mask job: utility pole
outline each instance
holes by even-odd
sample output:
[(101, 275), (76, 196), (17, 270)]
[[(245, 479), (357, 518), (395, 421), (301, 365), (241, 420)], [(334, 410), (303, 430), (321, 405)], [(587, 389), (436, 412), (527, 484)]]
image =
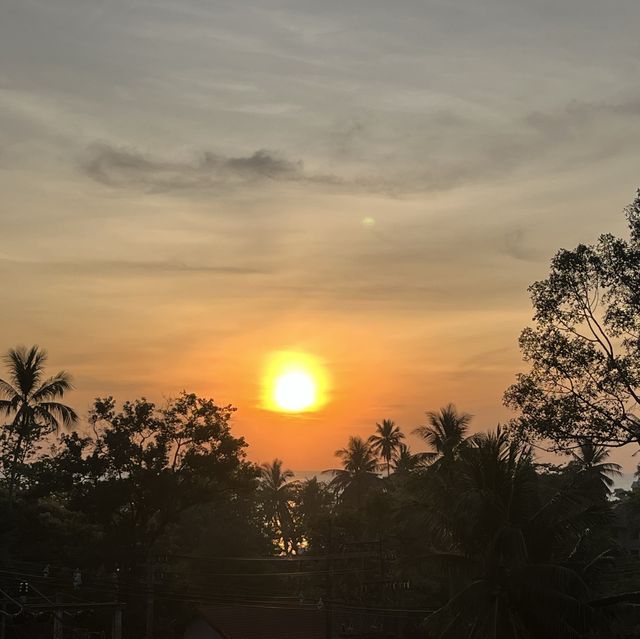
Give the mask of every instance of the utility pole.
[(150, 561), (147, 564), (147, 594), (146, 617), (146, 630), (145, 639), (153, 639), (154, 611), (154, 596), (155, 574), (155, 567), (154, 562)]
[(384, 538), (380, 535), (378, 545), (379, 562), (380, 578), (382, 584), (385, 578), (385, 570), (384, 547)]
[[(53, 630), (53, 639), (63, 639), (63, 611), (62, 607), (56, 607), (54, 611)], [(58, 593), (55, 598), (58, 604), (62, 603), (62, 596)]]
[(112, 628), (112, 632), (111, 639), (122, 639), (122, 609), (119, 607), (115, 607), (113, 615)]
[(325, 608), (325, 627), (326, 639), (332, 639), (333, 633), (333, 610), (332, 606), (333, 594), (333, 559), (332, 555), (333, 551), (333, 517), (329, 517), (329, 528), (328, 551), (326, 566), (327, 572), (327, 580)]

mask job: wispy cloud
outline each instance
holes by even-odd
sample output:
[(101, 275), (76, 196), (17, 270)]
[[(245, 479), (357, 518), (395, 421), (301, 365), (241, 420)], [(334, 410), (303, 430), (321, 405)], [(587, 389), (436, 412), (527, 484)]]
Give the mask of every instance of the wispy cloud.
[(241, 275), (259, 275), (266, 274), (270, 271), (261, 268), (249, 266), (216, 264), (190, 263), (174, 260), (141, 261), (129, 260), (66, 260), (31, 260), (0, 257), (0, 263), (7, 267), (11, 267), (23, 269), (44, 270), (49, 273), (71, 274), (75, 277), (102, 275), (113, 275), (120, 276), (134, 273), (138, 275), (199, 274)]
[[(133, 146), (121, 146), (104, 142), (90, 144), (80, 159), (81, 170), (95, 181), (110, 187), (156, 192), (210, 191), (249, 186), (259, 188), (275, 184), (295, 184), (355, 193), (367, 193), (393, 197), (410, 194), (445, 191), (465, 185), (498, 180), (521, 171), (544, 174), (551, 171), (577, 169), (596, 160), (625, 153), (637, 143), (638, 137), (631, 125), (640, 113), (640, 98), (629, 96), (624, 99), (608, 102), (571, 102), (562, 107), (545, 111), (537, 110), (503, 119), (492, 117), (466, 116), (452, 109), (425, 115), (387, 131), (386, 139), (362, 140), (366, 127), (361, 121), (349, 122), (345, 128), (327, 133), (337, 166), (332, 173), (308, 170), (303, 159), (292, 159), (287, 153), (263, 149), (244, 155), (226, 155), (208, 149), (188, 159), (172, 159), (147, 153)], [(356, 139), (363, 148), (358, 150), (358, 167), (349, 166), (348, 156)], [(314, 156), (310, 158), (315, 165), (327, 164), (326, 160)], [(416, 130), (408, 137), (406, 128), (412, 125)]]

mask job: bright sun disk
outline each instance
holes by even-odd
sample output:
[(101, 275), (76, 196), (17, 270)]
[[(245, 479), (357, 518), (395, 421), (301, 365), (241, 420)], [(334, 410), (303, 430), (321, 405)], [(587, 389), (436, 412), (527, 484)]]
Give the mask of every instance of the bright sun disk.
[(274, 397), (276, 403), (281, 409), (289, 411), (300, 411), (308, 408), (314, 404), (316, 399), (316, 385), (311, 375), (303, 371), (291, 371), (280, 376), (275, 380)]
[(274, 353), (270, 356), (263, 380), (263, 406), (269, 410), (288, 413), (299, 413), (319, 410), (327, 401), (328, 380), (326, 371), (317, 358), (307, 354), (286, 351)]

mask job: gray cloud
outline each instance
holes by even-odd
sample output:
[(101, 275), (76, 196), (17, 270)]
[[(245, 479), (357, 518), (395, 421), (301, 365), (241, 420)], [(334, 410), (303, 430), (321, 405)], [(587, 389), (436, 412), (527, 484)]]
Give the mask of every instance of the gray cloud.
[(302, 161), (292, 161), (281, 154), (263, 149), (257, 150), (252, 155), (233, 157), (207, 151), (192, 161), (170, 161), (150, 156), (133, 148), (117, 147), (103, 142), (90, 145), (81, 161), (81, 169), (95, 181), (113, 187), (137, 188), (149, 191), (204, 190), (226, 186), (265, 182), (306, 182), (339, 184), (340, 180), (334, 176), (312, 175), (305, 173)]

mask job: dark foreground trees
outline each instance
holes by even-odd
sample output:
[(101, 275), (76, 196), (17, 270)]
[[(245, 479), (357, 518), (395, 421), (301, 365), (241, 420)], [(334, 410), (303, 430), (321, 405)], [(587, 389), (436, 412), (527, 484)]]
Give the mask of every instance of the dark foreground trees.
[(33, 465), (31, 481), (27, 494), (62, 499), (67, 508), (83, 514), (101, 528), (101, 555), (115, 563), (133, 567), (144, 563), (148, 555), (162, 551), (163, 536), (191, 507), (225, 503), (255, 489), (258, 471), (245, 458), (246, 442), (231, 435), (229, 421), (234, 409), (188, 393), (182, 393), (162, 408), (144, 399), (126, 403), (119, 409), (112, 397), (96, 400), (89, 417), (92, 432), (84, 436), (75, 433), (62, 437), (60, 445)]
[(452, 473), (436, 467), (428, 470), (421, 479), (423, 499), (419, 502), (423, 525), (431, 550), (421, 555), (422, 570), (441, 577), (446, 586), (443, 604), (424, 623), (429, 637), (507, 638), (534, 637), (583, 637), (595, 621), (589, 605), (589, 589), (582, 570), (584, 566), (573, 556), (582, 537), (593, 525), (606, 521), (609, 509), (605, 503), (596, 507), (592, 493), (568, 487), (545, 496), (529, 449), (508, 440), (504, 432), (499, 430), (473, 437), (454, 463)]
[[(198, 580), (181, 566), (180, 556), (195, 554), (204, 558), (217, 556), (260, 555), (270, 552), (270, 542), (263, 525), (257, 493), (259, 469), (246, 459), (246, 442), (232, 435), (229, 422), (234, 409), (185, 392), (161, 407), (144, 399), (126, 402), (119, 408), (111, 397), (96, 400), (89, 417), (89, 430), (62, 434), (50, 450), (29, 462), (10, 509), (7, 494), (0, 489), (0, 563), (0, 579), (8, 574), (41, 575), (47, 565), (56, 574), (52, 583), (65, 590), (65, 573), (81, 567), (90, 599), (101, 601), (117, 598), (127, 604), (128, 637), (143, 634), (146, 604), (143, 596), (152, 580), (160, 580), (159, 558), (171, 555), (171, 571), (164, 574), (159, 588), (176, 593), (170, 606), (157, 612), (158, 621), (167, 622), (182, 609), (183, 592), (198, 587)], [(220, 586), (206, 583), (209, 593)]]
[(295, 474), (290, 469), (283, 469), (283, 461), (275, 458), (271, 463), (263, 463), (260, 468), (260, 495), (264, 510), (266, 521), (271, 528), (274, 541), (277, 547), (287, 554), (294, 552), (296, 545), (294, 527), (291, 506), (295, 484), (291, 482)]
[[(155, 637), (176, 636), (176, 624), (202, 606), (231, 602), (251, 612), (251, 605), (323, 608), (330, 619), (342, 619), (346, 633), (357, 617), (361, 635), (391, 638), (402, 628), (406, 638), (536, 639), (540, 637), (606, 637), (610, 622), (606, 601), (611, 591), (601, 579), (602, 571), (621, 554), (613, 537), (612, 486), (619, 468), (608, 460), (608, 450), (587, 439), (577, 441), (564, 466), (538, 465), (529, 446), (500, 428), (482, 434), (469, 433), (470, 416), (452, 405), (427, 413), (427, 424), (417, 430), (429, 450), (413, 454), (403, 442), (401, 429), (385, 420), (372, 438), (353, 437), (336, 454), (341, 463), (331, 481), (297, 480), (280, 459), (258, 467), (246, 458), (247, 444), (230, 430), (234, 408), (184, 392), (161, 407), (143, 398), (118, 406), (113, 398), (96, 399), (84, 431), (60, 433), (49, 450), (27, 460), (10, 508), (7, 477), (0, 491), (0, 589), (7, 593), (11, 581), (48, 570), (57, 588), (81, 566), (85, 585), (78, 595), (126, 602), (126, 637), (142, 636), (147, 619), (155, 619)], [(639, 521), (637, 491), (621, 496), (621, 512), (628, 522)], [(150, 592), (159, 604), (149, 612)]]

